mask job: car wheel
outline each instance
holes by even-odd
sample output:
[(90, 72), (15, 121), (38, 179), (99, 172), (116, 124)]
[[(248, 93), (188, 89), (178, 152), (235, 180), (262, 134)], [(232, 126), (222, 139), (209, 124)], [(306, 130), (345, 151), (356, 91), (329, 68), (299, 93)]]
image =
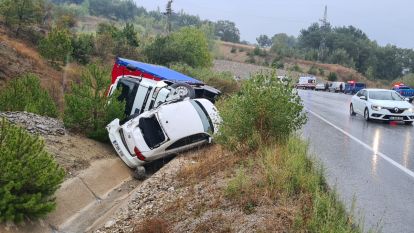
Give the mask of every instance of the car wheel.
[(357, 114), (354, 112), (353, 105), (354, 104), (350, 104), (350, 114), (351, 116), (355, 116)]
[(177, 95), (181, 98), (185, 98), (188, 97), (192, 99), (195, 98), (195, 91), (193, 87), (188, 84), (184, 83), (176, 83), (172, 85), (171, 84), (171, 88), (175, 89), (174, 90), (173, 94), (176, 95)]
[(140, 166), (136, 167), (136, 168), (134, 172), (134, 178), (138, 180), (144, 180), (146, 177), (146, 170), (144, 166)]
[(369, 111), (368, 108), (365, 108), (364, 115), (364, 119), (367, 121), (371, 120), (370, 119), (369, 115)]
[(405, 121), (404, 124), (407, 125), (412, 125), (413, 123), (413, 121)]

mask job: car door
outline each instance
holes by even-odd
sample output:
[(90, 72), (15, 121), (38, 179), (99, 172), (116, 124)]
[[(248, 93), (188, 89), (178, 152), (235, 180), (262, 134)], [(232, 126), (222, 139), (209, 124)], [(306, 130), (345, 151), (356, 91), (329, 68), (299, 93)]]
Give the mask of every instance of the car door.
[(361, 97), (364, 96), (365, 96), (365, 92), (367, 91), (364, 90), (362, 90), (358, 92), (356, 96), (353, 97), (355, 101), (354, 107), (354, 111), (360, 114), (363, 114), (365, 103), (363, 102), (366, 100), (362, 100)]

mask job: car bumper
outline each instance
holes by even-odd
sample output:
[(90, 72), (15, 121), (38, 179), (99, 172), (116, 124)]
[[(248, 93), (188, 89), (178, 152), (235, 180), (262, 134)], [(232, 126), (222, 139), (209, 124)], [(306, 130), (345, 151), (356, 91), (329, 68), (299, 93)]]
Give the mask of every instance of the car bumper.
[(135, 168), (138, 166), (145, 164), (146, 163), (140, 160), (136, 157), (132, 155), (131, 154), (126, 147), (123, 142), (120, 134), (119, 131), (121, 127), (119, 123), (119, 119), (116, 119), (106, 126), (107, 129), (111, 143), (112, 143), (113, 147), (121, 159), (131, 168)]
[(389, 112), (388, 110), (383, 109), (379, 111), (376, 111), (372, 110), (370, 114), (370, 117), (371, 119), (388, 121), (414, 121), (414, 113), (413, 113), (406, 111), (402, 112), (404, 113), (397, 114)]

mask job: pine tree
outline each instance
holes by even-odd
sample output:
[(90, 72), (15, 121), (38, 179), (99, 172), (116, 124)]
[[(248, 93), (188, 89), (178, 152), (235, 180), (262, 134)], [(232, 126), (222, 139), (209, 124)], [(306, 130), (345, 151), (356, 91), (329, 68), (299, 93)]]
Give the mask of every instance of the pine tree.
[(54, 209), (56, 204), (52, 196), (58, 188), (64, 177), (64, 171), (58, 165), (50, 154), (45, 150), (43, 141), (37, 136), (31, 135), (21, 128), (11, 124), (4, 119), (0, 119), (0, 160), (2, 164), (0, 167), (0, 222), (5, 221), (10, 221), (21, 222), (25, 217), (32, 218), (37, 218), (45, 215)]
[[(116, 98), (107, 98), (106, 93), (107, 89), (110, 84), (109, 72), (102, 68), (94, 64), (88, 66), (88, 68), (82, 75), (80, 84), (73, 83), (71, 87), (72, 92), (65, 95), (65, 109), (64, 120), (65, 126), (73, 130), (85, 133), (89, 137), (102, 141), (107, 141), (107, 133), (105, 127), (111, 121), (116, 118), (122, 119), (124, 117), (125, 103), (117, 101)], [(117, 96), (116, 94), (111, 96)]]
[(27, 75), (14, 79), (7, 83), (6, 87), (0, 91), (0, 111), (26, 111), (38, 114), (52, 117), (56, 117), (58, 113), (56, 105), (46, 90), (41, 87), (39, 78), (31, 73)]

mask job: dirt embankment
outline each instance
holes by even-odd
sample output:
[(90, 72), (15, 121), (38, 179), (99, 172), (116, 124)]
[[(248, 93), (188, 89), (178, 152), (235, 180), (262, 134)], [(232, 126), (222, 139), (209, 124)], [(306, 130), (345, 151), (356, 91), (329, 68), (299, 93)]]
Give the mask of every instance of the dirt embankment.
[(71, 133), (65, 130), (63, 124), (60, 120), (48, 117), (40, 116), (35, 114), (24, 112), (0, 112), (0, 118), (4, 117), (10, 121), (21, 126), (26, 129), (31, 133), (40, 135), (44, 139), (47, 150), (53, 155), (56, 160), (66, 171), (66, 179), (76, 176), (81, 171), (89, 167), (91, 163), (96, 160), (100, 160), (106, 158), (117, 158), (111, 146), (107, 144), (100, 143), (82, 136)]
[(42, 86), (46, 88), (57, 103), (62, 107), (63, 95), (63, 91), (69, 81), (79, 79), (80, 67), (76, 63), (71, 63), (61, 68), (54, 68), (45, 60), (40, 55), (35, 45), (30, 42), (14, 37), (14, 34), (0, 23), (0, 88), (4, 86), (5, 82), (23, 75), (30, 73), (38, 75), (41, 81)]

